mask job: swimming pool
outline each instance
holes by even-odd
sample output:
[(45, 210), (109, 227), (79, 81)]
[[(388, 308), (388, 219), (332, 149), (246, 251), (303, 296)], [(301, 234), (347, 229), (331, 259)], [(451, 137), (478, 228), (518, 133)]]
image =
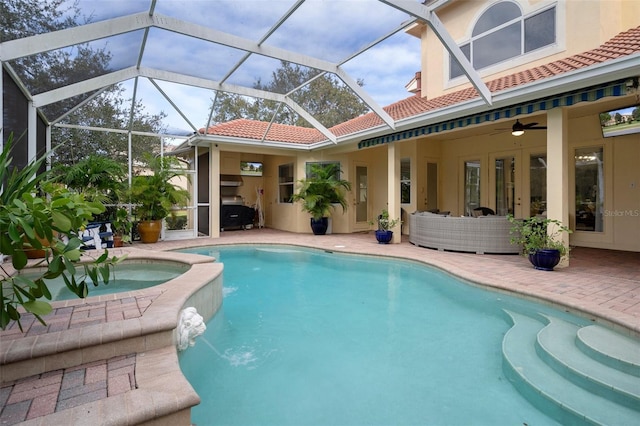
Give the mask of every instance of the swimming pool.
[(225, 299), (220, 312), (209, 322), (206, 333), (198, 338), (196, 346), (180, 354), (181, 369), (202, 399), (202, 403), (192, 409), (192, 422), (199, 425), (232, 424), (320, 425), (353, 424), (379, 425), (430, 424), (447, 425), (560, 424), (529, 403), (503, 373), (502, 341), (512, 325), (504, 310), (532, 316), (542, 313), (581, 326), (587, 325), (588, 321), (545, 306), (465, 284), (442, 272), (417, 263), (276, 246), (251, 247), (206, 247), (182, 251), (213, 256), (225, 264), (224, 277)]
[[(184, 273), (189, 267), (188, 265), (158, 261), (141, 262), (123, 263), (115, 265), (111, 275), (109, 284), (106, 285), (102, 283), (98, 286), (94, 286), (92, 281), (88, 278), (88, 286), (89, 292), (88, 297), (105, 295), (144, 289), (164, 283)], [(67, 288), (62, 277), (45, 281), (52, 296), (52, 301), (57, 301), (77, 299), (77, 295)], [(27, 277), (32, 278), (39, 276), (36, 272), (25, 270), (23, 275)]]

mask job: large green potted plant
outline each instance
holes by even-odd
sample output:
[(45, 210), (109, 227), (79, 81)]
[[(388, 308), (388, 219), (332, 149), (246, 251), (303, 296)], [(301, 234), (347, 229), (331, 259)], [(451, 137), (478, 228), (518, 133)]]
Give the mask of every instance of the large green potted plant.
[(148, 155), (145, 159), (146, 163), (143, 173), (133, 177), (130, 191), (131, 201), (135, 206), (134, 213), (138, 222), (137, 228), (143, 243), (154, 243), (158, 241), (162, 227), (162, 220), (170, 215), (172, 207), (176, 205), (184, 205), (190, 198), (189, 192), (171, 181), (173, 179), (185, 176), (178, 158), (171, 156), (160, 157)]
[(508, 218), (512, 225), (511, 232), (511, 243), (520, 245), (522, 248), (522, 254), (527, 257), (535, 269), (550, 271), (559, 263), (561, 258), (569, 254), (569, 247), (563, 243), (561, 238), (563, 233), (571, 233), (572, 231), (557, 220), (534, 216), (526, 219), (516, 219), (510, 214)]
[(342, 207), (343, 212), (347, 210), (348, 205), (345, 196), (345, 191), (351, 191), (351, 183), (340, 178), (341, 171), (339, 164), (320, 165), (322, 164), (312, 164), (307, 177), (298, 181), (298, 190), (292, 197), (293, 201), (302, 203), (302, 210), (311, 214), (311, 227), (314, 235), (324, 235), (328, 227), (328, 218), (337, 203)]
[[(117, 258), (109, 259), (107, 250), (101, 253), (98, 258), (85, 261), (89, 256), (81, 250), (82, 242), (78, 236), (79, 231), (97, 214), (104, 212), (105, 208), (100, 202), (88, 202), (83, 195), (72, 191), (64, 186), (47, 180), (48, 174), (41, 171), (45, 156), (19, 169), (12, 164), (11, 152), (14, 138), (10, 135), (0, 156), (0, 240), (0, 253), (11, 258), (13, 273), (0, 262), (0, 328), (4, 329), (14, 321), (20, 326), (20, 307), (33, 315), (44, 325), (43, 316), (52, 311), (51, 305), (43, 299), (52, 299), (46, 280), (62, 276), (67, 287), (81, 298), (88, 295), (88, 278), (97, 286), (100, 281), (109, 282), (110, 266), (118, 262)], [(44, 266), (44, 270), (35, 277), (24, 276), (19, 273), (30, 265)], [(27, 253), (33, 249), (42, 251), (44, 257), (34, 264), (29, 264)]]

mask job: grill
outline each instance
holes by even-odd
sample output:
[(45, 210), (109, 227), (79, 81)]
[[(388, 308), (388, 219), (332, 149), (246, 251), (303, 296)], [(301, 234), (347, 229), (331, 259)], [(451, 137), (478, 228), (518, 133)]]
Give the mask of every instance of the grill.
[(236, 195), (225, 195), (221, 196), (221, 205), (225, 206), (228, 205), (243, 206), (244, 204), (244, 199), (242, 196)]
[(243, 183), (241, 176), (233, 175), (220, 175), (220, 226), (222, 231), (226, 228), (239, 228), (246, 229), (249, 225), (253, 225), (255, 214), (255, 209), (245, 206), (243, 197), (238, 194), (238, 189)]

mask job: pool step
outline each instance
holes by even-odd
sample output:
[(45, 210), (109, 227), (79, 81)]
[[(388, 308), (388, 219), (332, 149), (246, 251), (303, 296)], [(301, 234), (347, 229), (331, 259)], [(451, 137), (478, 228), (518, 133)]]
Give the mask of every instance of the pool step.
[(614, 333), (607, 329), (598, 325), (591, 325), (578, 330), (576, 343), (581, 350), (602, 363), (635, 376), (640, 377), (640, 350), (638, 347), (638, 342), (629, 337)]
[[(603, 363), (583, 352), (576, 344), (576, 340), (580, 327), (571, 323), (557, 318), (547, 317), (549, 321), (548, 325), (539, 332), (536, 347), (539, 356), (559, 374), (576, 384), (596, 394), (632, 408), (640, 407), (640, 381), (637, 376), (631, 375)], [(640, 345), (635, 350), (640, 353)]]
[[(551, 417), (564, 424), (615, 425), (635, 425), (640, 423), (640, 379), (636, 376), (602, 363), (579, 349), (576, 343), (579, 327), (556, 318), (547, 317), (538, 319), (513, 312), (507, 311), (514, 325), (505, 335), (503, 342), (503, 366), (505, 373), (519, 391), (531, 402)], [(631, 350), (640, 350), (640, 343), (631, 341), (637, 346), (632, 345)]]

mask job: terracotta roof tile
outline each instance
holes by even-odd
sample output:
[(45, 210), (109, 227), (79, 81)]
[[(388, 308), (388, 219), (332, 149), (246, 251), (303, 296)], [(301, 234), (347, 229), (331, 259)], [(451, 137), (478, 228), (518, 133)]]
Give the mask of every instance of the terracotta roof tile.
[[(270, 123), (266, 122), (244, 119), (237, 119), (228, 122), (219, 124), (208, 128), (207, 134), (230, 137), (261, 140), (283, 142), (299, 144), (308, 144), (321, 141), (326, 140), (325, 136), (315, 128), (309, 128), (273, 123), (269, 129)], [(204, 128), (200, 128), (198, 132), (204, 135)]]
[[(519, 86), (621, 57), (640, 52), (640, 26), (621, 33), (595, 49), (489, 81), (486, 85), (492, 93)], [(395, 120), (399, 120), (463, 102), (478, 97), (477, 91), (473, 88), (467, 88), (431, 99), (427, 99), (415, 95), (382, 108)], [(207, 134), (255, 139), (261, 140), (270, 123), (240, 119), (210, 127)], [(283, 125), (274, 123), (265, 139), (269, 140), (299, 144), (308, 144), (327, 140), (322, 133), (315, 129)], [(338, 136), (344, 136), (381, 125), (383, 122), (373, 111), (361, 116), (335, 126), (328, 130)], [(205, 131), (201, 128), (200, 133)]]

